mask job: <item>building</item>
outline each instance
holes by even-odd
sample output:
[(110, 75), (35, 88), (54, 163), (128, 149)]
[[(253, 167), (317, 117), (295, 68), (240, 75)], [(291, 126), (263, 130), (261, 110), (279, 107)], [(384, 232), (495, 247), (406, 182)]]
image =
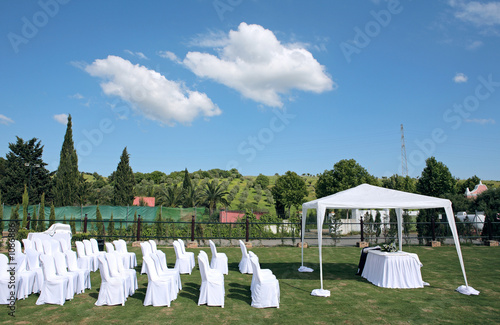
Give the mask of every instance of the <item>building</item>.
[[(133, 205), (136, 206), (143, 206), (154, 207), (155, 205), (155, 197), (134, 197)], [(142, 205), (141, 203), (142, 201)]]
[(488, 190), (487, 186), (485, 185), (480, 181), (480, 183), (476, 185), (475, 186), (473, 190), (471, 192), (468, 187), (465, 192), (465, 196), (468, 198), (475, 198), (480, 194)]

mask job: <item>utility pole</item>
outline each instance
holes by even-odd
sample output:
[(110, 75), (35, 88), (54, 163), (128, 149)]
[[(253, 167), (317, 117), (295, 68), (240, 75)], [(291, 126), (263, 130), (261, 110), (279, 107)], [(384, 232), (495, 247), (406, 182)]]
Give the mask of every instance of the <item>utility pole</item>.
[(405, 143), (404, 134), (403, 124), (401, 124), (401, 151), (402, 171), (402, 176), (404, 177), (408, 176), (407, 158), (406, 153)]

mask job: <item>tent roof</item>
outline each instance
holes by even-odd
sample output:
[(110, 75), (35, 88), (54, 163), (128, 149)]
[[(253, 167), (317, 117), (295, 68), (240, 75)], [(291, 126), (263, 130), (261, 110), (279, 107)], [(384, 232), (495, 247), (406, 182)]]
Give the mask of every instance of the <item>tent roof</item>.
[(357, 208), (376, 209), (395, 208), (413, 209), (451, 207), (451, 201), (446, 199), (442, 199), (428, 196), (388, 189), (367, 184), (361, 184), (359, 186), (302, 204), (304, 209), (316, 209), (319, 207), (327, 208), (348, 209)]

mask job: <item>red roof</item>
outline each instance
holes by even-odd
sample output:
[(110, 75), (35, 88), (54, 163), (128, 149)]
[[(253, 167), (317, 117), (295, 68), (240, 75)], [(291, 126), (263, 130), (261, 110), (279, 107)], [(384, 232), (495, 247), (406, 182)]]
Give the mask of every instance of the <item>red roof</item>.
[(150, 207), (154, 207), (155, 205), (155, 197), (134, 197), (133, 205), (135, 206), (139, 206), (141, 201), (142, 200), (146, 206)]

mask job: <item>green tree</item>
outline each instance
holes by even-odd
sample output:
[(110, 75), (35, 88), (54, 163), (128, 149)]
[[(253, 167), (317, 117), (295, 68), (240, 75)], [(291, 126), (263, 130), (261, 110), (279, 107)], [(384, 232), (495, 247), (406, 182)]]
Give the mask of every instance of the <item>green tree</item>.
[(96, 230), (99, 238), (103, 238), (104, 235), (105, 237), (105, 229), (102, 216), (99, 207), (99, 205), (97, 205), (96, 208)]
[(192, 185), (190, 176), (188, 171), (187, 168), (185, 170), (183, 182), (182, 187), (185, 192), (190, 188), (192, 188)]
[[(292, 206), (298, 207), (300, 205), (304, 202), (304, 198), (308, 195), (307, 187), (305, 181), (298, 175), (294, 172), (288, 171), (283, 175), (278, 177), (276, 181), (275, 185), (271, 190), (275, 201), (277, 213), (279, 207), (282, 206), (286, 209), (288, 207), (288, 217), (290, 217), (290, 210)], [(281, 218), (284, 216), (279, 214)]]
[(55, 204), (59, 206), (70, 206), (78, 203), (78, 190), (79, 192), (81, 178), (78, 169), (78, 159), (73, 140), (72, 131), (72, 124), (71, 115), (69, 115), (66, 131), (60, 154), (60, 159), (59, 166), (55, 174), (54, 199)]
[(132, 227), (132, 236), (135, 238), (137, 235), (137, 222), (138, 220), (137, 215), (137, 211), (135, 211), (134, 216)]
[(446, 193), (450, 193), (452, 194), (456, 193), (456, 179), (452, 175), (447, 166), (441, 162), (438, 162), (435, 157), (431, 157), (426, 160), (426, 166), (423, 170), (416, 187), (417, 192), (424, 195), (438, 197)]
[(460, 194), (464, 195), (466, 191), (466, 190), (468, 187), (471, 192), (475, 187), (475, 186), (481, 182), (481, 179), (475, 175), (474, 176), (462, 181), (458, 181), (457, 184), (457, 193)]
[(190, 187), (184, 192), (184, 197), (183, 195), (184, 201), (183, 206), (186, 207), (195, 207), (200, 205), (201, 201), (201, 196), (200, 192), (198, 188)]
[(29, 198), (27, 189), (27, 185), (25, 184), (24, 188), (24, 192), (22, 198), (23, 215), (22, 224), (22, 228), (26, 228), (27, 226), (28, 207), (29, 202)]
[(378, 185), (377, 179), (373, 176), (369, 174), (367, 170), (357, 163), (353, 158), (349, 160), (341, 160), (334, 165), (332, 170), (325, 170), (319, 177), (315, 187), (317, 199), (318, 198), (324, 197), (359, 185), (365, 183), (373, 185)]
[[(20, 206), (18, 202), (12, 211), (12, 208), (11, 210), (10, 219), (12, 223), (14, 224), (14, 227), (13, 227), (16, 233), (18, 231), (20, 227), (20, 223), (19, 218), (20, 218), (19, 213)], [(11, 220), (16, 220), (14, 221)]]
[(45, 225), (45, 193), (42, 193), (40, 204), (39, 213), (38, 227), (37, 230), (39, 232), (43, 232), (46, 230)]
[(375, 221), (375, 234), (376, 242), (377, 244), (381, 233), (382, 226), (381, 223), (382, 222), (381, 217), (380, 211), (377, 210), (376, 212)]
[(114, 236), (115, 234), (115, 224), (113, 218), (113, 213), (111, 213), (111, 215), (110, 219), (108, 223), (108, 228), (107, 235), (110, 236)]
[(163, 221), (162, 218), (161, 209), (158, 209), (157, 211), (156, 220), (155, 218), (156, 223), (154, 225), (156, 237), (164, 237), (165, 233), (165, 224), (161, 222)]
[(33, 210), (33, 214), (30, 221), (30, 229), (34, 231), (36, 231), (38, 226), (37, 214), (36, 209), (36, 205)]
[(408, 192), (412, 193), (416, 193), (416, 183), (417, 183), (416, 179), (412, 178), (409, 176), (404, 177), (396, 174), (386, 179), (382, 180), (382, 186), (386, 188), (395, 190)]
[(113, 204), (117, 206), (124, 206), (131, 205), (134, 199), (133, 188), (135, 183), (134, 176), (132, 169), (129, 164), (129, 155), (126, 147), (125, 147), (120, 158), (114, 177), (114, 191)]
[(268, 177), (262, 174), (259, 174), (256, 179), (255, 182), (255, 184), (260, 184), (260, 185), (262, 189), (266, 189), (269, 185), (270, 182)]
[(181, 187), (176, 184), (170, 186), (163, 190), (163, 195), (161, 196), (161, 200), (159, 200), (159, 204), (162, 204), (167, 207), (177, 207), (182, 204), (183, 195), (183, 191)]
[(76, 234), (76, 222), (75, 217), (72, 216), (70, 220), (70, 225), (72, 234)]
[(49, 223), (48, 227), (52, 226), (55, 222), (56, 217), (55, 214), (55, 208), (53, 203), (51, 203), (49, 218)]
[(24, 189), (24, 185), (28, 185), (28, 191), (31, 202), (30, 203), (34, 204), (39, 201), (42, 193), (50, 190), (52, 184), (50, 179), (49, 172), (45, 167), (47, 164), (42, 161), (43, 147), (38, 139), (34, 138), (25, 142), (22, 138), (17, 137), (16, 143), (9, 143), (9, 150), (4, 161), (3, 166), (4, 170), (0, 178), (0, 188), (4, 194), (4, 202), (9, 205), (14, 205), (21, 202), (22, 196)]
[(228, 193), (228, 192), (224, 190), (222, 186), (214, 180), (205, 185), (205, 187), (202, 192), (202, 196), (206, 205), (208, 206), (210, 215), (211, 217), (216, 208), (216, 206), (220, 203), (226, 206), (229, 205), (225, 197)]
[(2, 197), (2, 193), (0, 190), (0, 241), (3, 236), (4, 225), (3, 218), (3, 206)]

